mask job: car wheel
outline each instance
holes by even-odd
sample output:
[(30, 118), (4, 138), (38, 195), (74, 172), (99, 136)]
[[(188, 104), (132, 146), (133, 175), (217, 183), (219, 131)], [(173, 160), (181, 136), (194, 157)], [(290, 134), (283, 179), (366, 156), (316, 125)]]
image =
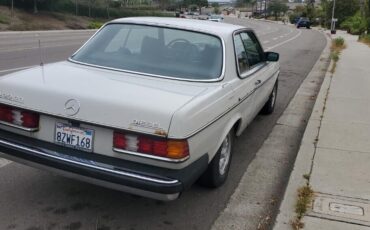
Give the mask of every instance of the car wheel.
[(221, 146), (212, 160), (208, 166), (208, 167), (204, 174), (199, 178), (199, 183), (204, 186), (214, 188), (220, 187), (226, 181), (230, 167), (232, 153), (234, 137), (233, 128), (227, 135), (223, 141)]
[(272, 91), (270, 95), (268, 100), (264, 106), (261, 111), (261, 114), (269, 114), (273, 113), (275, 107), (277, 95), (278, 83), (278, 81), (277, 80)]

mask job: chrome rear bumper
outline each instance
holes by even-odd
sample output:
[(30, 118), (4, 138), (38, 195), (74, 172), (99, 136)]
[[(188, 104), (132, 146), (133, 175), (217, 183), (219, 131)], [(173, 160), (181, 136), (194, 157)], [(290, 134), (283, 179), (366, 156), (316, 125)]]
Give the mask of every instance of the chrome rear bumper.
[[(0, 139), (0, 146), (12, 149), (18, 151), (36, 154), (48, 158), (69, 163), (78, 166), (110, 173), (116, 175), (130, 178), (144, 182), (148, 182), (155, 183), (159, 185), (175, 185), (179, 183), (179, 181), (175, 179), (170, 179), (166, 180), (145, 176), (138, 174), (123, 171), (115, 169), (113, 166), (105, 165), (101, 163), (85, 160), (55, 152), (49, 151), (45, 149), (43, 150), (24, 146)], [(177, 199), (179, 197), (180, 193), (167, 194), (157, 193), (123, 185), (78, 174), (64, 170), (31, 161), (9, 154), (0, 153), (0, 156), (9, 160), (21, 163), (33, 167), (49, 171), (71, 178), (95, 184), (101, 186), (125, 192), (137, 195), (159, 200), (169, 201)]]

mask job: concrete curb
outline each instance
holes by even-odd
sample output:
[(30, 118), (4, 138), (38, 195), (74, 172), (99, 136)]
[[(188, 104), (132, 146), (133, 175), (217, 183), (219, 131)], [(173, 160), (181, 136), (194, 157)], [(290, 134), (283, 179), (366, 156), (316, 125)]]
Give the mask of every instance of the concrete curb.
[[(316, 100), (312, 113), (308, 122), (294, 166), (293, 170), (289, 179), (289, 182), (279, 209), (279, 213), (275, 221), (274, 230), (286, 230), (291, 229), (291, 221), (296, 217), (295, 209), (295, 205), (297, 198), (297, 190), (301, 187), (306, 185), (306, 181), (303, 177), (303, 175), (310, 175), (312, 163), (315, 153), (315, 148), (320, 128), (322, 116), (324, 111), (327, 94), (331, 83), (331, 73), (327, 71), (319, 93)], [(329, 37), (325, 35), (327, 39), (328, 43), (321, 56), (321, 58), (329, 58), (330, 54), (330, 47), (331, 41)], [(319, 60), (307, 78), (307, 79), (311, 79), (313, 75), (317, 75), (316, 71), (322, 67)], [(331, 61), (330, 66), (333, 65)]]
[[(283, 190), (279, 188), (278, 181), (290, 175), (282, 175), (281, 168), (287, 168), (288, 155), (292, 155), (295, 157), (289, 162), (293, 163), (297, 152), (300, 145), (302, 136), (313, 107), (314, 101), (326, 72), (328, 64), (329, 54), (329, 44), (323, 52), (311, 71), (303, 82), (288, 106), (267, 138), (248, 167), (241, 180), (230, 199), (226, 207), (214, 223), (212, 227), (213, 230), (234, 229), (263, 229), (267, 228), (275, 218), (275, 212), (276, 198), (283, 194)], [(263, 180), (263, 189), (256, 191), (249, 190), (250, 186), (252, 188), (259, 187), (254, 184), (260, 184)], [(273, 157), (277, 161), (273, 162), (266, 160)], [(285, 226), (284, 230), (288, 229)]]

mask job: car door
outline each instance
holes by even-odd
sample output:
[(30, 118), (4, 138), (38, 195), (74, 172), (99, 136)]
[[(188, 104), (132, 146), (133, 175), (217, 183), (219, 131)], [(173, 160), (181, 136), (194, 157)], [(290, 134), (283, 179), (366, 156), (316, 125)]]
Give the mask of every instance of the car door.
[(245, 31), (240, 34), (246, 53), (250, 67), (250, 74), (253, 75), (254, 83), (254, 104), (256, 115), (268, 99), (269, 96), (272, 91), (274, 84), (274, 64), (266, 62), (265, 55), (263, 49), (254, 33), (251, 31)]
[(242, 115), (242, 119), (241, 130), (243, 130), (251, 121), (254, 117), (255, 113), (254, 99), (255, 83), (257, 80), (256, 75), (252, 73), (248, 60), (247, 54), (242, 40), (241, 33), (243, 32), (238, 32), (233, 35), (236, 66), (237, 70), (235, 74), (237, 74), (239, 79), (236, 84), (234, 88), (236, 97), (237, 96), (240, 103), (239, 106), (239, 111)]

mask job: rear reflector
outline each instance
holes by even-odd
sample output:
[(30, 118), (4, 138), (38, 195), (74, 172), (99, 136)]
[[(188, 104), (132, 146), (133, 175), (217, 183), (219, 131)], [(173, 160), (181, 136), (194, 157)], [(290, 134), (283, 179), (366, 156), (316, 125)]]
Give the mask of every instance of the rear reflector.
[(25, 110), (20, 109), (5, 105), (0, 105), (0, 121), (11, 124), (17, 126), (21, 128), (36, 129), (39, 127), (39, 114)]
[(163, 158), (174, 159), (178, 160), (187, 158), (189, 155), (189, 151), (188, 142), (185, 140), (174, 140), (164, 139), (142, 135), (136, 135), (126, 134), (119, 132), (115, 131), (113, 139), (113, 148), (120, 150), (125, 150), (137, 153), (150, 155)]

